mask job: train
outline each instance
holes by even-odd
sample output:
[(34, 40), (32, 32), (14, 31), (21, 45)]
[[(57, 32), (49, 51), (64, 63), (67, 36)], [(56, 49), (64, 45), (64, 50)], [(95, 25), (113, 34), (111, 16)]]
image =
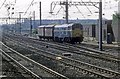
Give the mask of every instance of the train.
[(37, 28), (38, 32), (38, 35), (39, 39), (43, 39), (52, 40), (57, 42), (61, 42), (74, 43), (81, 43), (83, 40), (83, 28), (82, 24), (78, 23), (71, 23), (69, 24), (54, 25), (46, 25), (38, 26), (38, 30)]

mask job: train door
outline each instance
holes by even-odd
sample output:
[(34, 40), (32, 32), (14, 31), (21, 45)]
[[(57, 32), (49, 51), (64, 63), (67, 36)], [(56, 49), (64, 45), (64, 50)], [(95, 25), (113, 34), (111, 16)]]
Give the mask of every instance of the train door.
[(92, 25), (92, 37), (94, 37), (95, 39), (96, 35), (96, 26), (94, 25)]

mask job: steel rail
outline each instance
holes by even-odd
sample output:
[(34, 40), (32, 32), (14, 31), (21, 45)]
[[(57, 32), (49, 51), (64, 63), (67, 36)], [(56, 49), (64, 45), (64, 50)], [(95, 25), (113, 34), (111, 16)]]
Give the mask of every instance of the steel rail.
[[(61, 49), (65, 51), (68, 51), (72, 53), (80, 54), (91, 57), (96, 58), (103, 59), (103, 60), (117, 63), (120, 62), (120, 59), (118, 57), (108, 54), (107, 54), (104, 52), (99, 51), (94, 49), (84, 47), (76, 45), (74, 46), (70, 44), (67, 43), (63, 44), (59, 43), (55, 44), (47, 42), (42, 41), (45, 43), (43, 44), (47, 44), (54, 48), (58, 49), (62, 50)], [(41, 43), (41, 42), (34, 40), (32, 41), (36, 42)], [(74, 52), (73, 50), (74, 48)], [(31, 37), (31, 39), (32, 39), (32, 38)], [(72, 50), (71, 51), (71, 49), (72, 49)], [(81, 49), (82, 49), (82, 50), (81, 51)], [(84, 50), (83, 51), (83, 49), (84, 49)], [(83, 53), (80, 53), (81, 52)]]
[[(108, 54), (106, 54), (106, 53), (102, 51), (102, 52), (94, 49), (88, 48), (82, 46), (74, 45), (74, 46), (71, 44), (66, 43), (62, 44), (60, 43), (56, 43), (55, 41), (54, 45), (52, 41), (52, 43), (46, 42), (43, 41), (42, 44), (43, 42), (49, 44), (47, 45), (52, 45), (50, 46), (58, 49), (62, 49), (73, 53), (80, 54), (92, 57), (102, 59), (108, 61), (115, 62), (116, 63), (120, 62), (120, 59), (118, 57)], [(38, 43), (42, 43), (40, 41), (34, 40), (30, 40)], [(74, 51), (69, 49), (73, 49), (77, 50), (73, 52)], [(77, 53), (79, 52), (83, 52), (84, 53)], [(29, 39), (29, 38), (24, 37), (27, 39)], [(30, 38), (30, 39), (34, 39), (35, 38)], [(82, 51), (80, 50), (81, 48), (83, 50)], [(85, 50), (84, 52), (83, 49)]]
[(11, 60), (15, 63), (17, 64), (17, 66), (21, 67), (23, 69), (28, 73), (29, 73), (35, 77), (33, 78), (41, 79), (42, 79), (42, 78), (30, 70), (28, 69), (17, 61), (9, 55), (4, 51), (1, 49), (0, 50), (2, 52), (2, 56), (3, 55)]
[[(65, 76), (54, 71), (50, 69), (45, 66), (43, 66), (43, 65), (38, 63), (31, 59), (30, 59), (27, 57), (23, 55), (18, 52), (7, 46), (1, 42), (0, 41), (1, 44), (11, 51), (15, 53), (24, 59), (25, 59), (30, 62), (34, 63), (35, 65), (40, 66), (38, 67), (53, 75), (58, 78), (66, 79), (70, 79)], [(16, 60), (16, 62), (17, 62), (17, 61)]]
[[(106, 69), (86, 63), (75, 60), (73, 60), (74, 59), (66, 58), (66, 57), (58, 55), (61, 57), (70, 61), (72, 61), (71, 63), (74, 63), (75, 62), (76, 63), (77, 62), (77, 65), (79, 63), (80, 65), (87, 65), (89, 68), (91, 68), (91, 69), (95, 69), (101, 72), (104, 72), (104, 73), (106, 72), (107, 74), (113, 74), (114, 75), (116, 74), (116, 75), (120, 75), (120, 73), (118, 72)], [(32, 46), (28, 45), (29, 47), (33, 48), (33, 49), (41, 51), (41, 52), (45, 52), (43, 49), (42, 51), (40, 49), (37, 49), (38, 48), (32, 47)], [(103, 77), (103, 76), (105, 77), (105, 75), (99, 73), (99, 75), (98, 75), (98, 73), (97, 74), (98, 76), (102, 76)], [(48, 54), (48, 53), (56, 56), (59, 56), (55, 54), (53, 54), (47, 51), (46, 52)], [(93, 73), (91, 72), (88, 69), (89, 73)], [(106, 79), (108, 76), (106, 76)], [(72, 67), (73, 65), (71, 65)], [(81, 64), (80, 63), (81, 63)], [(78, 68), (78, 67), (77, 67)], [(94, 72), (93, 72), (94, 73)], [(96, 73), (96, 72), (95, 72)]]

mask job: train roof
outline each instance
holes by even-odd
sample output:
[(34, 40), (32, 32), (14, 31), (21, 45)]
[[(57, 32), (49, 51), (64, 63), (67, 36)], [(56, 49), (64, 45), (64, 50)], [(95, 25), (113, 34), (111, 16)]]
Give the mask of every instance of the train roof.
[(68, 27), (68, 24), (64, 24), (62, 25), (55, 25), (55, 27)]
[(38, 26), (38, 28), (42, 27), (46, 27), (44, 26)]
[(48, 26), (44, 26), (47, 27), (52, 27), (56, 25), (46, 25)]
[(38, 26), (38, 28), (45, 27), (52, 27), (56, 25), (41, 25), (43, 26)]
[(70, 23), (72, 24), (67, 24), (59, 25), (55, 25), (55, 27), (64, 27), (73, 26), (74, 24), (78, 24), (82, 25), (79, 23)]
[(46, 25), (38, 26), (38, 28), (43, 27), (51, 27), (55, 26), (56, 27), (64, 27), (73, 26), (74, 24), (78, 24), (82, 25), (79, 23), (71, 23), (69, 24), (56, 25)]

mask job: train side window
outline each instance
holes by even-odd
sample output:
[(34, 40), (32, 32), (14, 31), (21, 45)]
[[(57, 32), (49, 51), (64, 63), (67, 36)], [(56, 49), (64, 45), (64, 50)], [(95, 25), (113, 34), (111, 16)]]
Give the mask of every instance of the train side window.
[(62, 32), (66, 35), (66, 31)]
[(68, 30), (71, 30), (71, 28), (72, 27), (68, 26)]

